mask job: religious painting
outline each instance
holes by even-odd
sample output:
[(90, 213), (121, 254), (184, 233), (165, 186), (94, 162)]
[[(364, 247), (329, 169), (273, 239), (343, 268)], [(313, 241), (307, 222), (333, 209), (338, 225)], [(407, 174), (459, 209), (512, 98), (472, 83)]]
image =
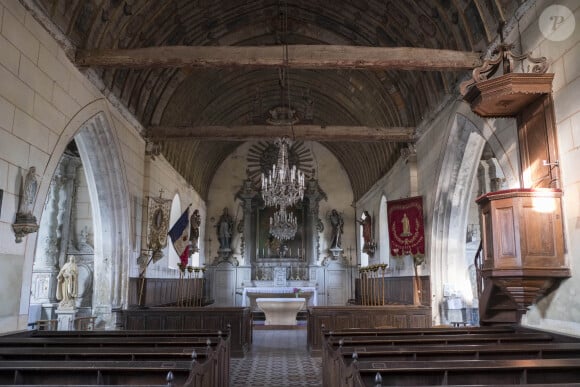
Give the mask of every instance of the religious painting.
[(424, 224), (423, 216), (422, 197), (419, 196), (387, 202), (387, 210), (389, 229), (390, 251), (393, 256), (410, 255), (421, 255), (425, 253)]
[(270, 234), (270, 220), (278, 209), (273, 207), (266, 207), (257, 211), (257, 226), (256, 235), (257, 239), (256, 244), (257, 247), (256, 256), (259, 259), (280, 258), (297, 259), (304, 256), (305, 231), (304, 224), (305, 215), (303, 205), (288, 207), (287, 212), (293, 214), (297, 222), (297, 230), (294, 238), (287, 240), (279, 240)]
[(147, 226), (148, 230), (147, 237), (147, 247), (154, 252), (153, 256), (155, 261), (163, 256), (161, 250), (167, 246), (167, 236), (169, 225), (169, 220), (171, 200), (162, 198), (148, 197), (148, 209)]

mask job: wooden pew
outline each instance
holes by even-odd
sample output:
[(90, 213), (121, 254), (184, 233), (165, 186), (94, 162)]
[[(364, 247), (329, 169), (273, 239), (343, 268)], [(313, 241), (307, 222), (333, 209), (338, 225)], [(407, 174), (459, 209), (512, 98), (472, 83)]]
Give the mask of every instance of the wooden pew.
[[(457, 385), (459, 377), (449, 382), (449, 375), (462, 375), (462, 364), (478, 364), (475, 369), (484, 369), (486, 362), (498, 362), (498, 368), (505, 367), (507, 371), (499, 372), (505, 375), (505, 379), (497, 380), (488, 378), (482, 370), (482, 377), (475, 373), (462, 384), (468, 385), (477, 384), (486, 385), (513, 384), (514, 377), (522, 373), (515, 366), (518, 362), (542, 360), (547, 361), (533, 364), (529, 370), (525, 371), (523, 375), (534, 375), (529, 379), (533, 383), (540, 383), (538, 368), (546, 367), (550, 370), (557, 368), (558, 371), (540, 371), (549, 377), (546, 381), (562, 383), (574, 382), (580, 371), (575, 371), (566, 365), (566, 361), (580, 361), (580, 341), (559, 335), (518, 328), (503, 328), (498, 330), (466, 328), (451, 328), (452, 332), (438, 329), (418, 330), (348, 330), (332, 332), (325, 332), (323, 352), (323, 386), (375, 386), (374, 378), (379, 367), (388, 373), (382, 377), (386, 385), (436, 385), (446, 382)], [(446, 364), (456, 365), (458, 369), (446, 370)], [(404, 367), (405, 371), (396, 367)], [(562, 364), (557, 367), (553, 364)]]
[(63, 361), (102, 360), (143, 361), (161, 359), (169, 361), (174, 361), (191, 360), (193, 352), (197, 355), (198, 360), (203, 359), (208, 348), (216, 350), (217, 345), (209, 346), (201, 343), (197, 346), (179, 347), (155, 347), (151, 348), (135, 347), (51, 347), (0, 347), (0, 361), (11, 360), (59, 360)]
[(450, 345), (406, 346), (333, 346), (334, 350), (329, 357), (339, 356), (350, 359), (356, 353), (359, 360), (371, 360), (375, 357), (385, 360), (393, 361), (436, 360), (468, 360), (513, 359), (528, 359), (543, 358), (547, 359), (568, 358), (580, 358), (580, 343), (544, 343), (502, 344)]
[(0, 339), (3, 337), (59, 337), (63, 336), (70, 337), (100, 337), (105, 336), (110, 337), (114, 336), (117, 337), (162, 336), (173, 337), (184, 336), (213, 337), (229, 335), (229, 327), (223, 330), (205, 329), (177, 330), (104, 330), (82, 331), (52, 331), (30, 330), (21, 331), (4, 334), (0, 334)]
[[(0, 384), (47, 384), (80, 385), (103, 384), (108, 385), (131, 384), (162, 385), (170, 370), (175, 383), (188, 386), (229, 386), (230, 338), (218, 331), (191, 332), (182, 331), (177, 333), (148, 331), (141, 335), (135, 331), (128, 334), (118, 331), (94, 331), (80, 332), (68, 331), (66, 332), (35, 332), (0, 337)], [(196, 357), (192, 359), (194, 349)]]
[(391, 362), (361, 361), (352, 362), (347, 368), (344, 379), (344, 384), (337, 384), (334, 386), (364, 387), (368, 386), (372, 387), (376, 386), (375, 378), (377, 373), (381, 375), (382, 385), (415, 386), (458, 385), (496, 386), (500, 384), (514, 385), (543, 383), (553, 385), (568, 385), (580, 381), (580, 359), (506, 359), (502, 360), (456, 360), (434, 361), (395, 361)]

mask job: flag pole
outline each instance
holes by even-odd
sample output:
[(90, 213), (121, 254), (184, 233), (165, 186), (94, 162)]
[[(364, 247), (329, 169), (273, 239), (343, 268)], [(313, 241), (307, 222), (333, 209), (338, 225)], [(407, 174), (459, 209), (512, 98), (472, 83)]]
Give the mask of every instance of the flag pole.
[(140, 274), (140, 286), (138, 300), (138, 305), (140, 306), (144, 306), (140, 303), (142, 303), (143, 291), (144, 291), (145, 275), (147, 269), (149, 265), (153, 259), (153, 253), (142, 272)]

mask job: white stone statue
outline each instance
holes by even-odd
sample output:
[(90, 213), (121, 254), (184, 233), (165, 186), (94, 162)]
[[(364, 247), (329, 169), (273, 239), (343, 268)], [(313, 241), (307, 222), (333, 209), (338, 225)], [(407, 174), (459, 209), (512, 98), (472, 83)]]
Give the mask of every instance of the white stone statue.
[(74, 255), (69, 255), (69, 261), (63, 265), (57, 277), (58, 284), (57, 285), (56, 297), (60, 302), (58, 307), (69, 308), (74, 308), (75, 304), (75, 299), (78, 294), (78, 269)]

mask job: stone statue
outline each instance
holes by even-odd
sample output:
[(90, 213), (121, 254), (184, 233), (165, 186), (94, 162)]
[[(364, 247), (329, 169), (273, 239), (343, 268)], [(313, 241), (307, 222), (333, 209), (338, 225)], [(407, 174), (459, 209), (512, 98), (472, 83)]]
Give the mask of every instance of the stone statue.
[(217, 226), (217, 230), (220, 247), (220, 250), (230, 250), (231, 248), (230, 246), (232, 235), (234, 223), (232, 218), (229, 214), (227, 208), (224, 208), (223, 212), (218, 222)]
[(73, 308), (75, 305), (75, 299), (78, 294), (78, 269), (74, 255), (69, 255), (69, 261), (64, 264), (57, 276), (57, 286), (56, 297), (60, 302), (59, 306), (64, 307)]
[(18, 209), (18, 213), (23, 216), (32, 217), (33, 209), (38, 187), (38, 182), (35, 174), (36, 168), (32, 165), (24, 179), (23, 183), (22, 198)]
[(198, 210), (196, 209), (190, 218), (190, 239), (192, 247), (192, 253), (199, 251), (198, 241), (199, 239), (200, 233), (201, 217)]
[(333, 209), (330, 215), (330, 221), (332, 228), (331, 249), (337, 248), (341, 248), (341, 237), (343, 232), (343, 228), (344, 222), (342, 216), (338, 213), (336, 209)]
[(372, 218), (366, 209), (363, 213), (364, 215), (364, 220), (356, 221), (362, 225), (362, 232), (364, 243), (362, 250), (363, 252), (367, 252), (369, 250), (372, 243)]
[(402, 233), (399, 235), (402, 237), (407, 237), (412, 235), (412, 233), (410, 231), (410, 222), (408, 218), (406, 213), (405, 212), (401, 221), (402, 225)]

